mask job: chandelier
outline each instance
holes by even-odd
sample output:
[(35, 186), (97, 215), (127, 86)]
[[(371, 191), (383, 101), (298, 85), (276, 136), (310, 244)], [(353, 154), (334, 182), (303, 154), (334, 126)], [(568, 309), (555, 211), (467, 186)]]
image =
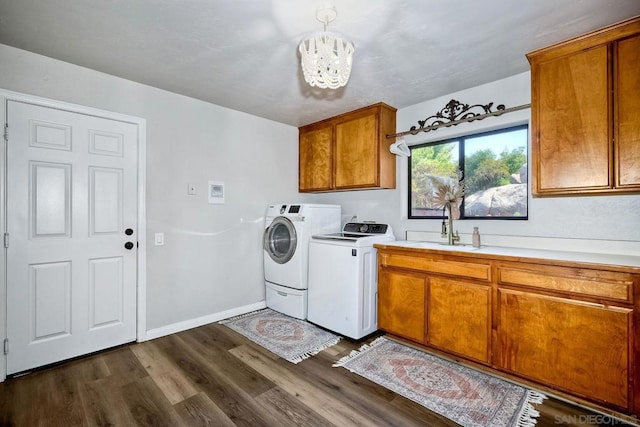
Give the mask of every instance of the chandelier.
[(327, 34), (327, 25), (337, 17), (337, 11), (334, 6), (317, 9), (316, 19), (324, 24), (324, 32), (305, 39), (298, 45), (301, 56), (301, 66), (306, 82), (313, 87), (336, 89), (346, 85), (350, 76), (354, 47), (352, 43), (335, 34)]

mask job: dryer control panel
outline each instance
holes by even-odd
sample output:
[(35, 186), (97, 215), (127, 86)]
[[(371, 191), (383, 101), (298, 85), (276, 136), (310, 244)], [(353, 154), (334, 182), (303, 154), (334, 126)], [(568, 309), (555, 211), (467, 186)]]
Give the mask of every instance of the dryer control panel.
[(369, 223), (348, 223), (344, 225), (343, 230), (344, 233), (356, 233), (379, 234), (386, 234), (388, 226), (387, 224)]

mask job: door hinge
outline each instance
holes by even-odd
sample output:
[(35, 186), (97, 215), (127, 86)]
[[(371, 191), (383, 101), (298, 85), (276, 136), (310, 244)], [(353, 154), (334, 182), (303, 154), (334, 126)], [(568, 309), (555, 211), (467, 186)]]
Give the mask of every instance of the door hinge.
[(4, 350), (4, 355), (8, 355), (9, 351), (9, 340), (10, 339), (6, 338), (4, 340), (4, 346), (3, 344)]
[(5, 142), (8, 142), (8, 124), (5, 124), (4, 132), (4, 136)]
[(4, 248), (9, 248), (9, 233), (7, 232), (5, 233), (4, 234)]

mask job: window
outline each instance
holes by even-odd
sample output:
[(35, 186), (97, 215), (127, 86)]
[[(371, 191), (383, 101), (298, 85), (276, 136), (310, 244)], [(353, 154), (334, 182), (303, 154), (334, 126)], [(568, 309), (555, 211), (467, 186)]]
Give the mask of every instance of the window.
[(527, 154), (528, 127), (525, 125), (447, 140), (412, 146), (409, 161), (409, 219), (428, 218), (443, 218), (443, 208), (434, 206), (432, 183), (449, 179), (457, 181), (460, 174), (464, 179), (465, 193), (461, 207), (460, 218), (489, 219), (527, 219)]

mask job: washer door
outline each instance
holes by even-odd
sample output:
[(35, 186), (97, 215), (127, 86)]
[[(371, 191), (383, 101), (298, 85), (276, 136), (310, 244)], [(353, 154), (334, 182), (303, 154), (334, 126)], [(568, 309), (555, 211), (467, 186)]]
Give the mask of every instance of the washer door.
[(293, 256), (296, 250), (297, 244), (297, 234), (293, 223), (287, 218), (280, 216), (274, 219), (269, 227), (265, 230), (264, 237), (264, 250), (268, 253), (272, 260), (279, 264), (283, 264), (289, 261)]

